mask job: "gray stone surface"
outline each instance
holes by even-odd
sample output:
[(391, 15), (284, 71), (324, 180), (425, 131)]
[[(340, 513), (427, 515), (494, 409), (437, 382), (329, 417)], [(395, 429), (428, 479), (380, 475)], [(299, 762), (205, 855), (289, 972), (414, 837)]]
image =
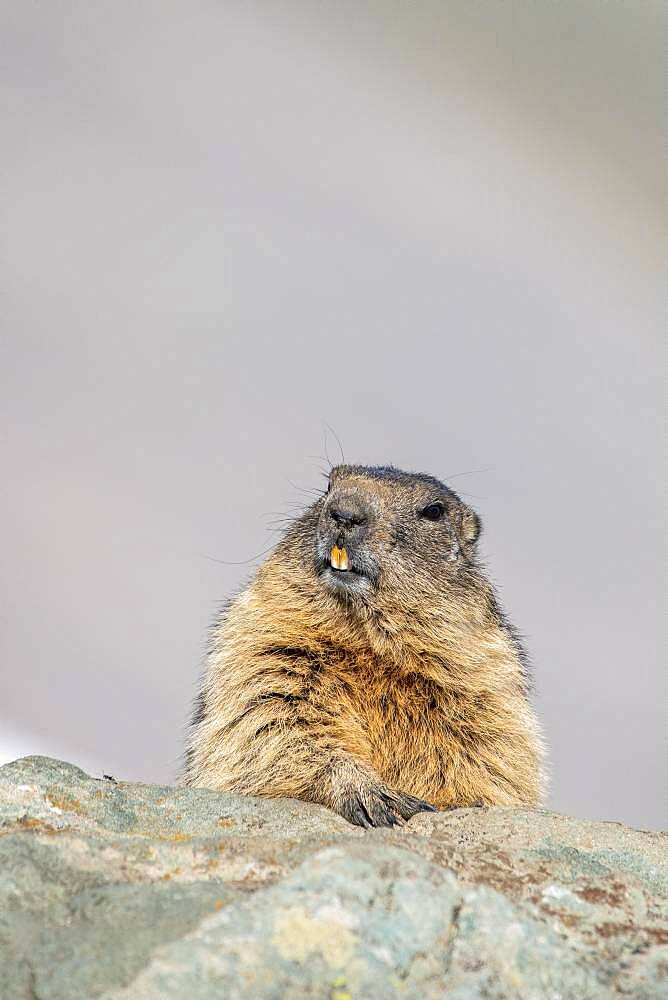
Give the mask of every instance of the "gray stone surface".
[(206, 791), (133, 784), (90, 778), (76, 766), (33, 756), (0, 768), (0, 997), (4, 1000), (168, 1000), (172, 998), (325, 998), (329, 1000), (412, 998), (559, 1000), (612, 997), (655, 998), (667, 995), (666, 837), (613, 824), (584, 822), (543, 811), (483, 809), (419, 815), (402, 829), (361, 831), (327, 810), (291, 800), (268, 801)]

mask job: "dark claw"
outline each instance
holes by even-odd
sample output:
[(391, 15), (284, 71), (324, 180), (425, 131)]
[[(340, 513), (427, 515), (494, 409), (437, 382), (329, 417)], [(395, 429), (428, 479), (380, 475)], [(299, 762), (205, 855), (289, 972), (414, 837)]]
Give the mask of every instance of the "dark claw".
[(355, 793), (343, 802), (341, 812), (345, 819), (354, 824), (365, 828), (397, 825), (401, 820), (389, 810), (376, 793)]
[(437, 812), (438, 810), (430, 803), (426, 801), (405, 793), (398, 793), (396, 807), (403, 819), (407, 820), (419, 812)]
[(378, 827), (392, 827), (398, 825), (403, 825), (403, 821), (397, 816), (393, 808), (393, 803), (387, 801), (386, 797), (382, 796), (369, 803), (368, 809), (373, 826)]
[(355, 795), (343, 803), (341, 810), (343, 817), (353, 824), (366, 828), (370, 827), (372, 824), (369, 816), (357, 795)]

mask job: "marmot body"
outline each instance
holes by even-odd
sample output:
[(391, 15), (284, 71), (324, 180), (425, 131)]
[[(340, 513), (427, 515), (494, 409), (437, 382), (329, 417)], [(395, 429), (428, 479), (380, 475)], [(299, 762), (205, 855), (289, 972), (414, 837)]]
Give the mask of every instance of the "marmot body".
[(184, 780), (189, 784), (266, 796), (289, 796), (324, 804), (359, 825), (391, 825), (429, 807), (540, 804), (543, 793), (541, 734), (528, 701), (523, 652), (476, 560), (475, 549), (480, 527), (478, 518), (453, 492), (435, 478), (382, 467), (339, 466), (332, 471), (328, 491), (294, 523), (246, 590), (229, 604), (216, 627), (200, 699), (191, 730)]

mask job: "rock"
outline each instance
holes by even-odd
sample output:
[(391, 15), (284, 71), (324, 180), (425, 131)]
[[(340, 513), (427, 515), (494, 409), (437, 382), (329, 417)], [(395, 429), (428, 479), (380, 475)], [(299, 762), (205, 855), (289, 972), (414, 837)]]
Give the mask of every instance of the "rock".
[(473, 809), (419, 815), (401, 829), (362, 831), (324, 808), (290, 800), (262, 800), (211, 791), (143, 785), (92, 778), (70, 764), (31, 756), (0, 768), (0, 997), (7, 1000), (169, 1000), (173, 998), (326, 998), (330, 1000), (409, 998), (560, 1000), (613, 997), (654, 998), (668, 995), (666, 838), (615, 824), (585, 822), (544, 811)]

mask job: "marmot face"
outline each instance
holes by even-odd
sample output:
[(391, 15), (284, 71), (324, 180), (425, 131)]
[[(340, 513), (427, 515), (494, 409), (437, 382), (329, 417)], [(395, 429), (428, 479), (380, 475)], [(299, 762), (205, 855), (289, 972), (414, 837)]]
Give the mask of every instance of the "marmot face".
[(349, 605), (360, 603), (381, 609), (386, 602), (395, 608), (397, 593), (401, 593), (404, 611), (423, 608), (425, 601), (454, 585), (462, 567), (471, 562), (480, 529), (479, 518), (451, 490), (432, 476), (407, 473), (390, 467), (337, 466), (331, 471), (328, 492), (306, 514), (298, 526), (302, 545), (304, 527), (312, 534), (314, 570), (320, 586)]

